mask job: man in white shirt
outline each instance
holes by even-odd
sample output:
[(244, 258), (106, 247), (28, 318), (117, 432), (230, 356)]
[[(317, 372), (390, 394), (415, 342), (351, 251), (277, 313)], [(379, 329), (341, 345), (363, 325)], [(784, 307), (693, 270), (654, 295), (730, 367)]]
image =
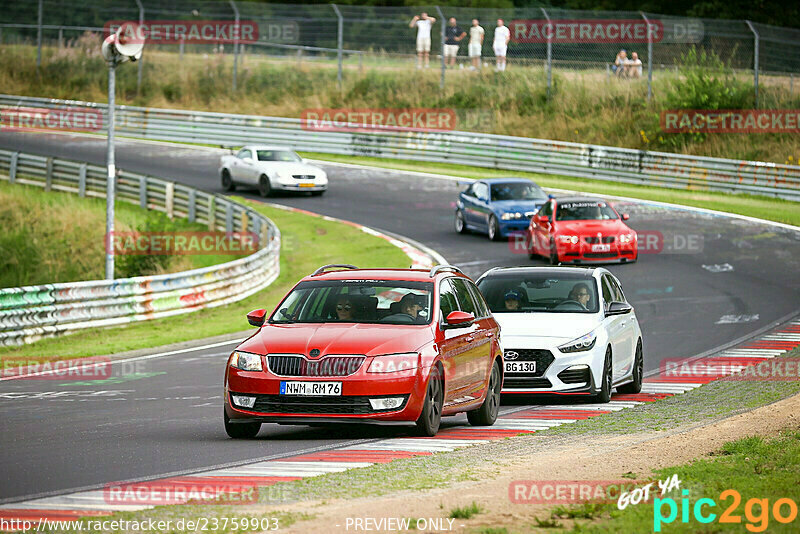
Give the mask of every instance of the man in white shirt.
[(494, 35), (493, 47), (496, 58), (496, 69), (499, 71), (504, 71), (506, 67), (506, 60), (507, 46), (510, 40), (510, 31), (504, 24), (503, 19), (497, 19), (497, 27), (495, 28)]
[(429, 63), (431, 44), (431, 27), (436, 21), (435, 17), (430, 17), (425, 11), (418, 16), (414, 16), (408, 27), (417, 28), (417, 34), (416, 47), (418, 59), (417, 68), (421, 68), (423, 64), (427, 68)]
[(469, 31), (470, 39), (468, 47), (468, 52), (472, 62), (472, 69), (474, 70), (480, 68), (482, 45), (484, 38), (485, 31), (479, 24), (478, 19), (472, 19), (472, 25)]
[(636, 78), (640, 78), (642, 74), (642, 62), (639, 58), (637, 53), (633, 52), (629, 67), (628, 68), (628, 76)]

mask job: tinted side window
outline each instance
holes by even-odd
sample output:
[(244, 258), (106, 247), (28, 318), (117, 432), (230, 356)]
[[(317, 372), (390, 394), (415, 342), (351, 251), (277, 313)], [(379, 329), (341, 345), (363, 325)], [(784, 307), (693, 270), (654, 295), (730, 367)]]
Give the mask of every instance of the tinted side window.
[(249, 150), (243, 149), (238, 153), (238, 157), (241, 159), (250, 158), (251, 156), (251, 151)]
[(468, 287), (471, 292), (476, 309), (476, 318), (483, 318), (489, 316), (489, 312), (488, 307), (482, 295), (479, 290), (474, 284), (470, 282), (466, 282)]
[(608, 276), (603, 275), (602, 280), (602, 289), (603, 299), (606, 305), (614, 300), (613, 293), (610, 287)]
[(478, 314), (476, 311), (474, 302), (467, 286), (464, 280), (455, 278), (450, 280), (455, 290), (457, 296), (461, 311), (471, 313), (477, 316)]
[(458, 310), (458, 305), (454, 290), (448, 280), (446, 279), (441, 281), (439, 294), (440, 296), (440, 308), (443, 320), (450, 312)]
[(611, 287), (615, 301), (622, 302), (626, 302), (626, 300), (620, 284), (614, 277), (608, 277)]
[(485, 200), (489, 198), (489, 189), (487, 185), (483, 183), (477, 183), (472, 187), (476, 197)]
[(550, 217), (552, 214), (552, 204), (551, 202), (547, 202), (541, 207), (539, 211), (539, 215)]

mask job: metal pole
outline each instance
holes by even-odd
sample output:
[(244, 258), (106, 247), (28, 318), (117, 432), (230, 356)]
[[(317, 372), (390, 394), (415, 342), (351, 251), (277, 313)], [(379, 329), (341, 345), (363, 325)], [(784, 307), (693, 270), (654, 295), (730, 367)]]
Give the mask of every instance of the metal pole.
[(342, 84), (343, 40), (343, 18), (337, 4), (331, 4), (331, 5), (335, 12), (338, 19), (337, 30), (337, 58), (338, 64), (337, 79), (340, 89), (342, 88)]
[(553, 28), (548, 14), (544, 8), (540, 8), (547, 21), (549, 31), (547, 37), (547, 59), (546, 63), (547, 81), (547, 89), (546, 91), (548, 102), (551, 96), (552, 74), (552, 38)]
[(114, 280), (114, 261), (113, 248), (109, 246), (114, 229), (115, 195), (115, 184), (116, 172), (115, 163), (114, 140), (115, 98), (115, 72), (116, 62), (112, 60), (108, 62), (109, 69), (108, 86), (108, 104), (107, 145), (107, 154), (106, 158), (107, 164), (106, 219), (106, 241), (105, 278), (108, 280)]
[(440, 18), (441, 30), (441, 69), (440, 88), (444, 89), (445, 85), (446, 67), (446, 63), (445, 59), (444, 50), (446, 38), (446, 25), (443, 13), (438, 5), (435, 7)]
[(237, 88), (237, 70), (238, 64), (239, 42), (239, 30), (240, 32), (239, 24), (240, 18), (238, 9), (235, 4), (234, 0), (229, 0), (230, 5), (234, 11), (235, 17), (235, 25), (236, 31), (234, 39), (234, 60), (233, 69), (232, 90), (235, 92)]
[(58, 33), (58, 46), (59, 48), (63, 48), (64, 47), (63, 34), (63, 28), (59, 28)]
[(653, 54), (653, 42), (652, 38), (651, 27), (648, 19), (644, 13), (640, 11), (640, 13), (644, 20), (646, 24), (647, 37), (648, 41), (648, 86), (647, 101), (650, 102), (652, 97), (652, 76)]
[(38, 3), (37, 31), (37, 57), (36, 62), (37, 70), (41, 67), (42, 44), (42, 35), (43, 13), (43, 0), (39, 0)]
[[(143, 58), (140, 58), (138, 62), (137, 83), (137, 94), (140, 94), (143, 72)], [(140, 28), (144, 23), (144, 9), (143, 5), (140, 0), (136, 0), (137, 5), (139, 10), (139, 20)]]
[(755, 108), (759, 109), (759, 83), (758, 79), (759, 67), (759, 35), (753, 25), (749, 20), (745, 20), (752, 33), (754, 34), (754, 86), (755, 104)]

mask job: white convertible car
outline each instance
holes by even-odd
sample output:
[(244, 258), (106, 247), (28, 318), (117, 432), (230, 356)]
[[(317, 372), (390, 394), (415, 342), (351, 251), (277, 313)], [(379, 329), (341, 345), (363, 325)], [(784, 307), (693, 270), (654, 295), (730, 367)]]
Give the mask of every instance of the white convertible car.
[(627, 301), (615, 276), (604, 268), (553, 267), (512, 267), (490, 269), (478, 279), (477, 284), (500, 326), (505, 369), (502, 393), (568, 395), (593, 397), (597, 402), (608, 402), (613, 388), (622, 393), (639, 393), (642, 387), (643, 371), (642, 334), (632, 306)]
[(223, 189), (231, 193), (238, 186), (257, 188), (261, 196), (267, 197), (274, 191), (294, 191), (309, 192), (313, 195), (321, 195), (327, 190), (328, 184), (327, 176), (324, 170), (308, 163), (295, 152), (284, 147), (256, 145), (249, 145), (241, 148), (237, 153), (226, 154), (221, 157), (219, 170)]

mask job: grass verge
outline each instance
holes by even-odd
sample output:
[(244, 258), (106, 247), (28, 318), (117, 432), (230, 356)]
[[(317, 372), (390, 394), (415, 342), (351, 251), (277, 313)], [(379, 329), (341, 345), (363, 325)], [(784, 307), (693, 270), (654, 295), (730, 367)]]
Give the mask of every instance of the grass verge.
[(585, 179), (525, 172), (496, 170), (455, 164), (420, 162), (392, 159), (336, 155), (320, 153), (302, 152), (305, 157), (315, 159), (343, 163), (365, 165), (396, 170), (454, 175), (468, 179), (515, 176), (530, 178), (545, 188), (564, 189), (670, 203), (715, 210), (749, 216), (782, 223), (800, 226), (800, 210), (797, 202), (754, 195), (738, 195), (696, 190), (673, 189)]
[(241, 301), (224, 306), (202, 310), (178, 316), (103, 329), (99, 328), (83, 330), (76, 335), (45, 339), (31, 345), (0, 348), (0, 361), (7, 360), (37, 362), (108, 354), (236, 332), (248, 328), (244, 317), (247, 312), (260, 307), (271, 309), (299, 279), (325, 263), (348, 263), (366, 267), (408, 267), (410, 261), (402, 251), (382, 239), (372, 236), (346, 224), (325, 220), (321, 218), (270, 207), (258, 202), (236, 198), (240, 202), (248, 205), (273, 220), (282, 232), (283, 238), (280, 262), (281, 272), (277, 280), (264, 290)]

